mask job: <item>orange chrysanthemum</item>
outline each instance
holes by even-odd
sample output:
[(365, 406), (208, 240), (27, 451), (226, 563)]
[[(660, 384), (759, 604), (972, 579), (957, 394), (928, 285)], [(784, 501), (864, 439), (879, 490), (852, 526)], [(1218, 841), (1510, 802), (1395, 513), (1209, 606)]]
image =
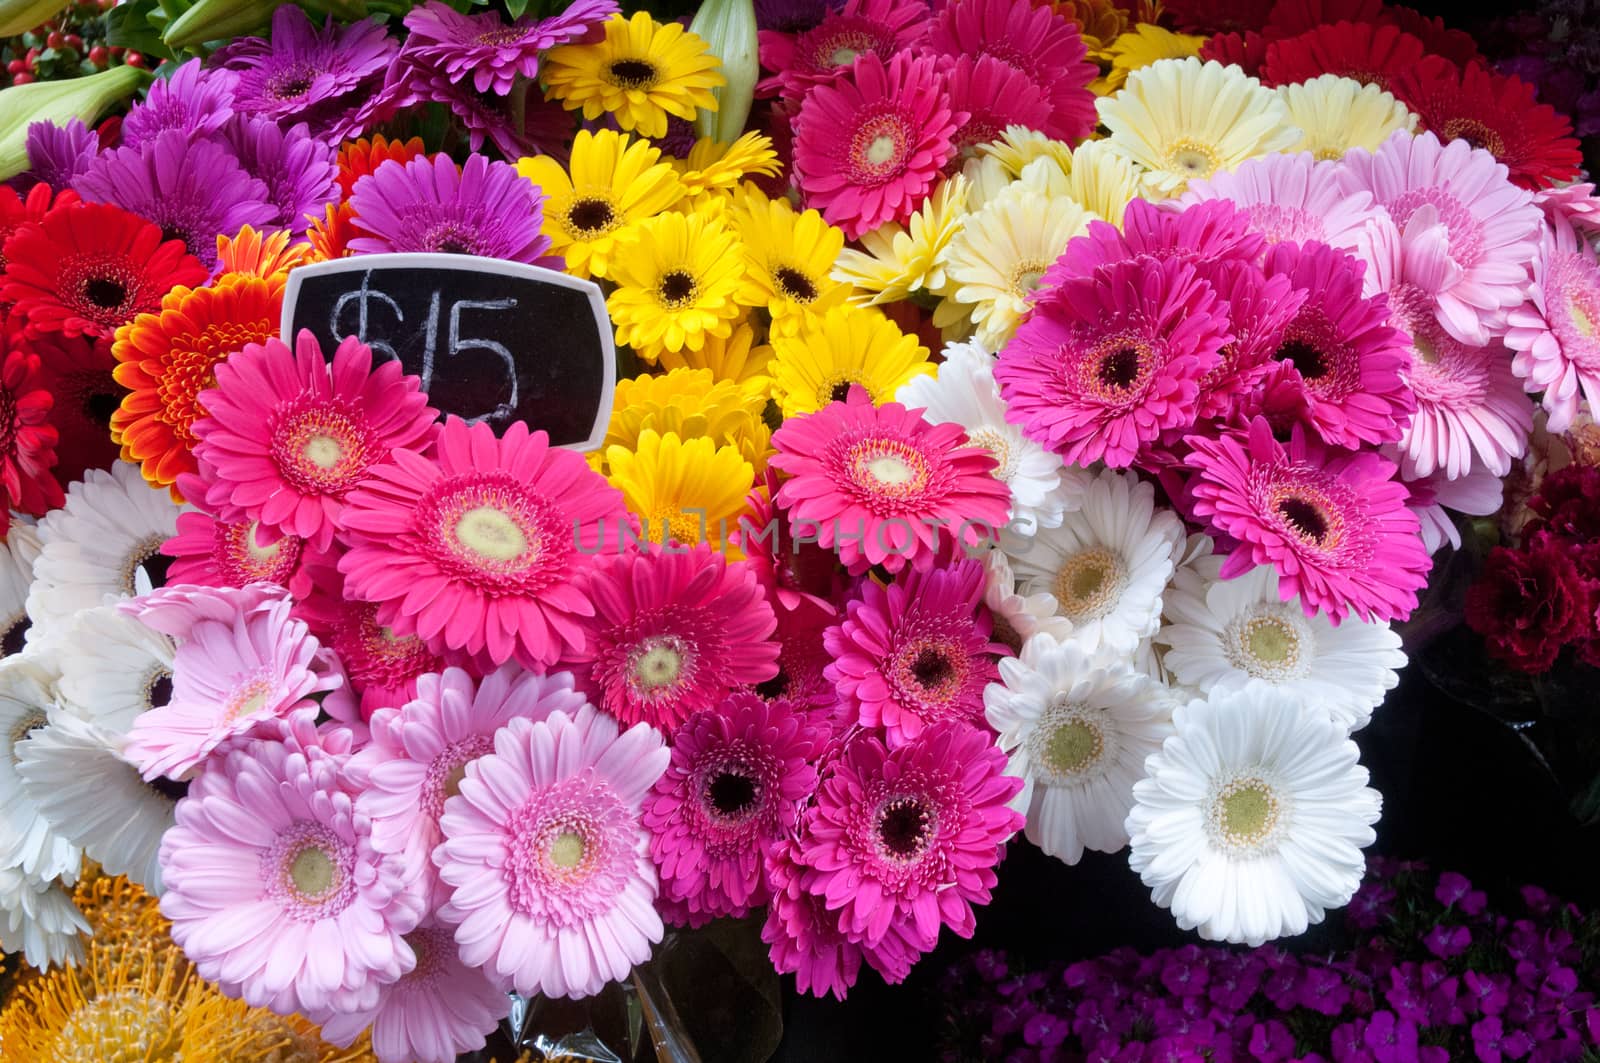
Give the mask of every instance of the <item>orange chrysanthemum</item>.
[[(199, 392), (215, 386), (215, 364), (250, 343), (261, 343), (277, 334), (282, 296), (282, 286), (257, 277), (237, 275), (202, 289), (175, 288), (163, 301), (160, 313), (142, 315), (118, 330), (112, 353), (119, 363), (113, 373), (117, 382), (130, 390), (111, 417), (112, 438), (120, 445), (123, 459), (141, 464), (144, 479), (155, 485), (173, 485), (180, 474), (195, 471), (193, 423), (205, 414), (198, 402)], [(182, 499), (174, 487), (173, 498)]]
[(288, 230), (280, 230), (264, 235), (247, 225), (234, 237), (218, 236), (218, 251), (219, 271), (224, 276), (239, 274), (271, 279), (286, 277), (289, 270), (312, 260), (313, 251), (310, 245), (303, 243), (290, 244), (291, 234)]
[(355, 183), (360, 177), (371, 173), (384, 162), (394, 160), (403, 164), (425, 153), (424, 144), (420, 137), (413, 137), (403, 142), (376, 135), (370, 139), (364, 138), (343, 143), (338, 155), (338, 181), (342, 199), (348, 199)]
[(349, 202), (326, 205), (324, 218), (313, 221), (306, 232), (314, 260), (325, 261), (349, 256), (351, 252), (348, 247), (349, 241), (359, 234), (354, 225), (355, 211)]

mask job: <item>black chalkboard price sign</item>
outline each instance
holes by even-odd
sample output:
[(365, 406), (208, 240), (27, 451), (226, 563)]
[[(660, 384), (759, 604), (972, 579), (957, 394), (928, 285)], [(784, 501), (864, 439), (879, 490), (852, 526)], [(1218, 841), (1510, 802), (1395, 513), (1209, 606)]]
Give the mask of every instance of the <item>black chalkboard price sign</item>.
[(351, 257), (298, 267), (288, 275), (280, 331), (287, 343), (304, 328), (315, 334), (328, 358), (343, 339), (354, 336), (373, 348), (375, 360), (398, 359), (408, 373), (418, 375), (433, 407), (471, 422), (486, 421), (499, 430), (518, 419), (549, 434), (552, 444), (583, 450), (597, 449), (605, 436), (616, 381), (612, 329), (599, 288), (590, 282), (558, 272), (511, 261), (448, 254), (394, 253)]

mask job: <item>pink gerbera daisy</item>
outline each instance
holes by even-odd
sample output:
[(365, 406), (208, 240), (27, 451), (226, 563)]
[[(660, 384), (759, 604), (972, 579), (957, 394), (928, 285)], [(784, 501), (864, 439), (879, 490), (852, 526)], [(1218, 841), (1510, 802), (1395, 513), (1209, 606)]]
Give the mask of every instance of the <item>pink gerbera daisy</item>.
[(1092, 221), (1083, 235), (1072, 239), (1060, 257), (1043, 273), (1037, 299), (1047, 302), (1056, 287), (1071, 279), (1092, 277), (1098, 268), (1142, 256), (1160, 259), (1176, 258), (1195, 263), (1198, 269), (1219, 261), (1257, 262), (1266, 246), (1263, 236), (1252, 228), (1249, 214), (1229, 201), (1220, 199), (1203, 201), (1176, 211), (1136, 198), (1128, 203), (1121, 230), (1105, 221)]
[(883, 728), (891, 748), (903, 745), (934, 723), (951, 719), (982, 727), (984, 686), (998, 679), (996, 656), (1008, 652), (1002, 644), (991, 641), (992, 618), (983, 606), (984, 570), (980, 562), (958, 561), (954, 567), (909, 572), (887, 587), (870, 580), (863, 582), (858, 597), (849, 602), (844, 620), (826, 631), (823, 642), (832, 660), (825, 673), (848, 706), (850, 720), (869, 728)]
[(1405, 334), (1390, 325), (1386, 296), (1363, 296), (1362, 263), (1348, 254), (1319, 243), (1296, 244), (1284, 242), (1272, 246), (1263, 265), (1267, 276), (1286, 276), (1306, 295), (1303, 304), (1283, 333), (1276, 354), (1283, 383), (1297, 391), (1305, 406), (1305, 417), (1320, 438), (1331, 445), (1352, 448), (1400, 439), (1416, 401), (1404, 377), (1411, 360)]
[(1509, 314), (1506, 344), (1517, 351), (1512, 368), (1529, 392), (1543, 392), (1542, 402), (1549, 415), (1547, 427), (1553, 432), (1566, 431), (1579, 411), (1581, 398), (1587, 401), (1591, 409), (1600, 411), (1600, 343), (1595, 336), (1600, 320), (1600, 269), (1594, 251), (1566, 224), (1547, 228), (1533, 262), (1533, 282), (1527, 293), (1527, 301)]
[(780, 646), (777, 675), (750, 689), (768, 701), (779, 700), (810, 710), (832, 710), (837, 702), (837, 690), (824, 674), (830, 659), (823, 642), (824, 631), (834, 620), (834, 614), (809, 609), (779, 614), (775, 637)]
[(1047, 92), (1023, 71), (992, 55), (962, 55), (950, 62), (946, 71), (946, 83), (953, 109), (969, 116), (955, 134), (956, 154), (952, 160), (953, 165), (976, 154), (979, 145), (999, 140), (1008, 127), (1015, 125), (1041, 131), (1048, 123), (1051, 107)]
[(837, 568), (833, 554), (808, 538), (797, 537), (785, 511), (774, 505), (772, 499), (779, 486), (775, 470), (768, 469), (746, 498), (746, 509), (734, 534), (739, 547), (779, 616), (796, 611), (820, 612), (831, 617), (836, 611), (833, 601), (840, 589)]
[(952, 137), (967, 115), (953, 112), (934, 59), (900, 51), (885, 63), (874, 52), (859, 56), (845, 76), (807, 91), (796, 119), (793, 169), (807, 206), (817, 208), (829, 222), (840, 226), (852, 240), (888, 221), (905, 221), (935, 184), (955, 150)]
[(1471, 516), (1492, 516), (1502, 508), (1505, 484), (1500, 477), (1482, 466), (1474, 466), (1466, 475), (1455, 479), (1447, 479), (1440, 470), (1428, 476), (1405, 480), (1410, 494), (1407, 506), (1419, 519), (1421, 537), (1426, 551), (1432, 555), (1448, 542), (1453, 547), (1459, 548), (1462, 542), (1460, 530), (1450, 511)]
[(1343, 249), (1351, 248), (1373, 212), (1370, 193), (1348, 192), (1339, 186), (1337, 161), (1317, 161), (1310, 152), (1295, 154), (1278, 154), (1247, 160), (1233, 171), (1221, 171), (1208, 180), (1192, 180), (1178, 203), (1185, 205), (1216, 199), (1227, 200), (1246, 211), (1251, 228), (1262, 234), (1269, 243), (1314, 241)]
[(1061, 283), (1022, 326), (1001, 353), (994, 373), (1007, 407), (1007, 419), (1022, 426), (1025, 434), (1061, 454), (1069, 464), (1087, 465), (1101, 459), (1111, 466), (1129, 466), (1141, 447), (1166, 431), (1194, 423), (1197, 412), (1200, 380), (1219, 362), (1221, 348), (1231, 340), (1226, 309), (1192, 264), (1176, 257), (1160, 260), (1145, 256), (1096, 269), (1091, 276)]
[(1229, 327), (1233, 339), (1221, 347), (1217, 364), (1200, 380), (1199, 416), (1201, 420), (1224, 419), (1235, 406), (1238, 397), (1252, 389), (1259, 381), (1308, 293), (1295, 287), (1288, 276), (1267, 277), (1257, 265), (1233, 260), (1224, 260), (1206, 267), (1204, 275), (1227, 310)]
[(567, 649), (581, 649), (586, 639), (579, 619), (593, 615), (593, 606), (573, 581), (589, 554), (616, 546), (627, 517), (619, 491), (605, 483), (575, 452), (551, 448), (545, 432), (530, 433), (525, 422), (514, 422), (499, 439), (487, 422), (471, 426), (452, 416), (443, 424), (428, 458), (402, 449), (370, 471), (367, 483), (347, 496), (343, 519), (350, 548), (338, 563), (350, 595), (379, 603), (378, 621), (400, 635), (419, 635), (434, 652), (458, 651), (486, 655), (495, 666), (515, 657), (527, 667), (541, 670)]
[(804, 864), (803, 888), (825, 897), (828, 909), (840, 912), (840, 929), (869, 948), (879, 945), (897, 928), (925, 951), (933, 947), (942, 925), (949, 925), (959, 936), (970, 937), (976, 924), (972, 905), (988, 903), (1005, 841), (1023, 826), (1023, 816), (1007, 806), (1023, 781), (1004, 773), (1006, 758), (986, 731), (955, 722), (942, 722), (926, 728), (918, 738), (892, 751), (875, 735), (865, 732), (851, 741), (819, 789), (815, 805), (807, 811), (800, 862)]
[(523, 994), (578, 998), (595, 994), (608, 982), (625, 980), (634, 966), (645, 961), (665, 930), (653, 904), (658, 882), (639, 817), (640, 803), (671, 757), (659, 733), (641, 723), (620, 734), (618, 722), (586, 705), (573, 716), (557, 711), (544, 720), (512, 719), (494, 735), (494, 752), (470, 763), (457, 795), (448, 799), (440, 823), (446, 840), (434, 851), (434, 862), (454, 894), (438, 915), (454, 929), (464, 964), (483, 968), (498, 987)]
[(177, 516), (177, 534), (162, 545), (161, 553), (173, 559), (166, 574), (168, 583), (226, 587), (241, 587), (254, 582), (267, 582), (286, 587), (293, 596), (304, 596), (311, 588), (306, 542), (296, 536), (276, 533), (249, 519), (225, 521), (208, 510), (204, 502), (206, 485), (198, 475), (188, 473), (179, 475), (178, 488), (186, 498), (197, 500), (198, 511), (186, 511)]
[(1026, 0), (956, 0), (939, 10), (929, 34), (928, 49), (946, 56), (994, 57), (1022, 72), (1045, 93), (1051, 110), (1047, 119), (1038, 129), (1052, 137), (1074, 143), (1086, 137), (1096, 125), (1095, 98), (1088, 85), (1100, 75), (1097, 67), (1086, 59), (1087, 50), (1075, 22), (1046, 6), (1037, 6)]
[(788, 509), (792, 526), (814, 530), (817, 545), (837, 551), (843, 563), (858, 572), (877, 564), (894, 573), (908, 565), (925, 567), (941, 540), (976, 549), (1005, 524), (1009, 512), (1010, 490), (992, 475), (996, 460), (987, 449), (971, 445), (959, 424), (928, 425), (920, 413), (893, 402), (874, 407), (863, 389), (852, 388), (847, 402), (835, 402), (811, 414), (789, 419), (771, 438), (776, 452), (769, 463), (791, 477), (780, 489), (776, 501)]
[(1407, 510), (1408, 491), (1395, 479), (1396, 465), (1373, 452), (1354, 453), (1330, 451), (1308, 440), (1297, 426), (1287, 446), (1277, 441), (1264, 417), (1255, 419), (1247, 437), (1190, 438), (1193, 449), (1186, 462), (1196, 474), (1190, 486), (1190, 518), (1208, 520), (1214, 531), (1237, 542), (1220, 572), (1224, 580), (1258, 565), (1272, 564), (1278, 571), (1280, 595), (1286, 602), (1298, 595), (1308, 616), (1325, 611), (1335, 623), (1352, 613), (1364, 619), (1401, 620), (1414, 609), (1431, 564), (1419, 538), (1417, 517)]
[(811, 86), (834, 81), (849, 70), (858, 56), (870, 53), (887, 63), (895, 53), (910, 49), (927, 33), (928, 9), (924, 0), (848, 0), (840, 10), (828, 12), (817, 26), (795, 34), (766, 30), (758, 31), (760, 66), (775, 73), (756, 84), (761, 95), (776, 93), (797, 103)]
[(1345, 155), (1338, 170), (1342, 188), (1349, 192), (1368, 191), (1402, 231), (1418, 210), (1431, 206), (1448, 235), (1448, 256), (1459, 272), (1437, 296), (1437, 311), (1443, 326), (1462, 342), (1482, 345), (1499, 328), (1505, 310), (1522, 302), (1527, 285), (1527, 263), (1537, 255), (1541, 213), (1528, 192), (1509, 183), (1506, 169), (1490, 153), (1457, 139), (1443, 146), (1431, 131), (1417, 136), (1400, 129), (1373, 154), (1357, 147)]
[(216, 366), (217, 386), (199, 395), (207, 415), (194, 424), (196, 460), (213, 471), (205, 501), (229, 520), (255, 520), (281, 533), (294, 535), (321, 550), (328, 550), (339, 527), (346, 495), (363, 482), (370, 469), (397, 448), (424, 449), (431, 438), (438, 412), (428, 406), (418, 378), (405, 374), (398, 360), (373, 366), (372, 350), (355, 338), (344, 339), (328, 363), (314, 335), (302, 329), (293, 350), (277, 339), (248, 345)]
[(393, 982), (413, 966), (413, 957), (401, 938), (416, 925), (422, 910), (405, 892), (405, 869), (400, 858), (379, 854), (370, 845), (365, 818), (355, 811), (353, 796), (340, 786), (339, 758), (321, 748), (256, 739), (202, 772), (176, 810), (176, 824), (164, 836), (159, 854), (165, 891), (159, 907), (172, 924), (171, 934), (204, 978), (252, 1005), (281, 1013), (373, 1007), (383, 983)]
[(379, 852), (403, 854), (407, 866), (420, 872), (430, 910), (449, 898), (430, 861), (433, 849), (441, 839), (439, 821), (446, 800), (457, 792), (468, 763), (493, 751), (493, 733), (515, 716), (541, 720), (557, 710), (575, 714), (585, 703), (566, 672), (543, 677), (507, 666), (477, 681), (458, 667), (419, 678), (416, 697), (398, 708), (380, 708), (371, 716), (372, 741), (352, 758), (347, 771), (361, 786), (358, 809), (371, 820), (373, 845)]
[(768, 899), (762, 873), (764, 856), (795, 828), (800, 804), (815, 788), (818, 773), (811, 762), (821, 753), (827, 734), (824, 725), (807, 719), (784, 702), (769, 703), (751, 694), (734, 694), (715, 707), (697, 711), (674, 733), (671, 762), (643, 803), (643, 824), (650, 833), (650, 854), (661, 874), (663, 897), (684, 904), (692, 915), (741, 916)]
[(443, 670), (446, 662), (415, 635), (401, 636), (378, 621), (378, 604), (349, 598), (343, 592), (343, 581), (337, 571), (326, 565), (316, 565), (313, 591), (297, 605), (297, 612), (321, 642), (339, 657), (363, 718), (370, 718), (377, 709), (401, 706), (416, 696), (418, 679), (426, 674)]
[(597, 558), (581, 588), (595, 610), (584, 624), (586, 638), (562, 659), (572, 669), (581, 688), (602, 708), (625, 723), (645, 722), (670, 733), (693, 712), (716, 703), (736, 686), (762, 682), (775, 676), (779, 645), (771, 639), (777, 620), (752, 572), (744, 563), (727, 561), (721, 553), (702, 543), (689, 550), (652, 548), (647, 552), (627, 553)]

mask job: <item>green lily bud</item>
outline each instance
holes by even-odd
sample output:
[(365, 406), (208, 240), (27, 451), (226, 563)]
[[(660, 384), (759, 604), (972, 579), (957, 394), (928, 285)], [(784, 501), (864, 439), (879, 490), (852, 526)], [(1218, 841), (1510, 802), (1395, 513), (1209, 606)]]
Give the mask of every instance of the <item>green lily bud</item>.
[(271, 0), (199, 0), (169, 24), (162, 34), (162, 40), (169, 47), (176, 50), (209, 41), (214, 41), (248, 34), (266, 27), (270, 23), (273, 11), (281, 5)]
[(64, 125), (75, 118), (91, 124), (114, 103), (128, 96), (152, 76), (148, 71), (130, 66), (117, 66), (99, 73), (69, 80), (35, 82), (0, 90), (0, 181), (27, 169), (26, 138), (28, 127), (35, 122), (44, 121)]
[(68, 0), (0, 0), (0, 39), (18, 35), (38, 26), (67, 7)]
[(719, 103), (716, 111), (700, 110), (696, 123), (698, 135), (714, 138), (717, 142), (731, 142), (743, 133), (750, 111), (759, 74), (757, 30), (753, 0), (705, 0), (688, 28), (708, 43), (711, 53), (719, 57), (727, 85), (710, 90)]

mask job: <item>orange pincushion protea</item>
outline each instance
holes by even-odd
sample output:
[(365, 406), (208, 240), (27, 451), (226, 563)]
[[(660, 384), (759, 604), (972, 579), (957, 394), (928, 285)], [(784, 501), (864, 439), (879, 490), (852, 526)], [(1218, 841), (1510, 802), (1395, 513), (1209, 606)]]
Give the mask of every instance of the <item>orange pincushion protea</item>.
[(338, 158), (338, 181), (342, 199), (348, 199), (358, 178), (371, 173), (384, 162), (394, 160), (403, 164), (425, 153), (424, 144), (420, 137), (413, 137), (406, 141), (388, 140), (380, 134), (369, 139), (365, 138), (345, 142), (340, 148)]
[[(143, 314), (119, 330), (112, 351), (119, 364), (113, 372), (117, 382), (131, 391), (111, 417), (111, 431), (124, 459), (141, 464), (143, 477), (152, 484), (172, 486), (180, 474), (195, 471), (193, 423), (205, 413), (197, 401), (200, 392), (215, 386), (214, 365), (247, 344), (263, 342), (278, 332), (283, 286), (258, 277), (235, 275), (220, 280), (215, 286), (197, 289), (175, 288), (163, 301), (160, 313)], [(182, 496), (173, 488), (174, 499)]]

